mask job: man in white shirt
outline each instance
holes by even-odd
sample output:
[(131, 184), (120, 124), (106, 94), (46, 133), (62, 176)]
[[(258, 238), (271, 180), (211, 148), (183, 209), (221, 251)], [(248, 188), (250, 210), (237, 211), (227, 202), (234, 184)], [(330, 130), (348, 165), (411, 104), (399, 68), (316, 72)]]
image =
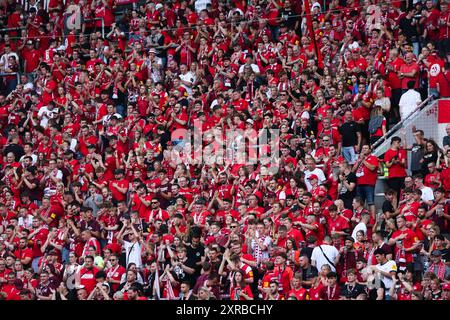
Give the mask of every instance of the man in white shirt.
[(407, 83), (408, 89), (401, 97), (399, 102), (400, 114), (402, 120), (403, 120), (414, 111), (417, 107), (422, 101), (420, 93), (415, 90), (414, 89), (415, 81), (410, 81)]
[(57, 107), (56, 109), (53, 101), (52, 101), (48, 103), (48, 105), (43, 107), (39, 109), (38, 113), (38, 117), (40, 120), (40, 126), (44, 128), (44, 129), (47, 128), (49, 120), (55, 118), (56, 118), (57, 114), (58, 114), (59, 110)]
[(307, 170), (304, 171), (305, 177), (305, 184), (309, 192), (312, 188), (309, 178), (313, 174), (317, 176), (319, 184), (322, 184), (327, 180), (322, 170), (318, 168), (316, 168), (316, 163), (314, 159), (312, 158), (308, 158), (310, 159), (306, 160), (306, 164)]
[(434, 194), (432, 188), (428, 187), (423, 184), (424, 179), (422, 174), (418, 174), (414, 176), (414, 182), (417, 189), (421, 190), (422, 194), (421, 196), (421, 200), (430, 206), (432, 205), (435, 198), (434, 199)]
[(14, 56), (17, 62), (18, 60), (19, 62), (19, 58), (17, 54), (17, 53), (11, 51), (11, 48), (9, 44), (5, 44), (4, 49), (4, 53), (0, 58), (0, 72), (3, 72), (9, 68), (9, 63), (8, 61), (9, 57)]
[(179, 77), (181, 81), (182, 87), (184, 87), (189, 95), (193, 94), (192, 93), (192, 87), (196, 80), (196, 76), (190, 71), (189, 72), (188, 68), (186, 64), (181, 64), (180, 67), (180, 73)]
[(196, 0), (194, 4), (195, 8), (195, 10), (199, 15), (202, 10), (206, 10), (208, 5), (211, 4), (211, 0)]
[[(117, 237), (118, 241), (123, 245), (124, 252), (125, 250), (126, 266), (128, 267), (130, 263), (134, 263), (138, 269), (141, 269), (143, 265), (142, 263), (142, 259), (141, 255), (142, 251), (142, 240), (130, 220), (127, 219), (124, 224)], [(128, 241), (124, 239), (128, 234)]]
[(339, 260), (339, 251), (332, 244), (331, 246), (332, 241), (329, 236), (325, 236), (323, 243), (319, 246), (315, 247), (312, 252), (311, 259), (311, 264), (317, 268), (320, 272), (321, 266), (328, 264), (333, 272), (337, 272), (335, 267)]
[(253, 63), (253, 55), (251, 54), (247, 54), (245, 57), (246, 61), (245, 64), (241, 65), (238, 72), (240, 76), (244, 74), (244, 71), (246, 66), (250, 66), (254, 74), (257, 76), (260, 74), (260, 70), (257, 64)]
[(392, 281), (392, 276), (396, 274), (397, 270), (397, 266), (394, 260), (388, 260), (386, 257), (386, 252), (380, 248), (375, 250), (374, 254), (378, 264), (374, 266), (370, 266), (367, 268), (371, 268), (376, 273), (380, 280), (384, 283), (386, 290), (386, 300), (389, 300), (388, 296), (389, 294), (389, 290), (394, 284), (393, 279)]

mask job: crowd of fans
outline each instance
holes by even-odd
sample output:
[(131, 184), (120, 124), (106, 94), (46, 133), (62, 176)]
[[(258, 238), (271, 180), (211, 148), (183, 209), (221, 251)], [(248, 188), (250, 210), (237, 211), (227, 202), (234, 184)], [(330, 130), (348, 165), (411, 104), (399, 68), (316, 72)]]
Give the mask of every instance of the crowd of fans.
[[(393, 136), (390, 149), (380, 159), (372, 154), (372, 145), (403, 117), (401, 97), (414, 89), (421, 97), (449, 97), (450, 18), (447, 1), (408, 1), (346, 0), (320, 1), (239, 0), (110, 1), (106, 0), (34, 1), (0, 0), (0, 145), (4, 157), (0, 157), (0, 298), (8, 300), (145, 300), (149, 299), (314, 300), (449, 300), (450, 201), (450, 124), (442, 144), (425, 138), (422, 130), (414, 128), (415, 144), (407, 146), (403, 137)], [(190, 142), (171, 133), (196, 126), (205, 131), (200, 148), (223, 142), (220, 133), (230, 129), (238, 140), (243, 132), (279, 130), (279, 137), (272, 135), (258, 156), (281, 150), (277, 162), (240, 163), (237, 158), (180, 161), (180, 145), (190, 146)], [(375, 205), (375, 183), (386, 171), (388, 187), (382, 205)]]

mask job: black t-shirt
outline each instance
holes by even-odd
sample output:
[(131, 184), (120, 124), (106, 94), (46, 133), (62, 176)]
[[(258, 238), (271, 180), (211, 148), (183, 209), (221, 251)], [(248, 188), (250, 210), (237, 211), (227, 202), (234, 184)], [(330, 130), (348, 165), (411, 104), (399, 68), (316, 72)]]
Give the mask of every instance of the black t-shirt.
[(421, 166), (420, 160), (424, 159), (423, 158), (424, 152), (424, 148), (423, 146), (416, 143), (415, 142), (412, 146), (411, 151), (411, 168), (409, 168), (413, 171), (417, 171), (421, 170), (422, 164)]
[[(353, 199), (356, 195), (356, 187), (351, 191), (349, 191), (344, 185), (341, 190), (341, 192), (339, 196), (342, 199)], [(345, 177), (345, 181), (346, 179), (350, 185), (350, 183), (355, 183), (356, 185), (357, 179), (356, 175), (352, 172), (351, 172)]]
[[(172, 274), (177, 281), (179, 282), (188, 281), (192, 288), (195, 284), (195, 280), (197, 276), (195, 271), (192, 275), (184, 271), (181, 266), (175, 266), (173, 269)], [(183, 262), (183, 266), (184, 265), (189, 268), (196, 269), (196, 264), (194, 260), (189, 258), (187, 260)]]
[(399, 26), (403, 33), (409, 41), (413, 37), (417, 37), (417, 35), (418, 35), (416, 26), (412, 26), (412, 23), (414, 18), (409, 19), (405, 16), (399, 20)]
[(7, 154), (11, 152), (14, 154), (15, 160), (17, 162), (19, 161), (21, 157), (25, 154), (23, 147), (17, 144), (8, 144), (10, 145), (6, 146), (3, 152), (3, 156), (7, 156)]
[(358, 283), (357, 283), (353, 286), (352, 286), (348, 284), (344, 284), (341, 288), (341, 296), (347, 298), (351, 299), (355, 299), (361, 294), (365, 293), (365, 286)]
[(197, 278), (200, 274), (201, 266), (195, 264), (201, 261), (201, 257), (204, 256), (205, 252), (204, 246), (202, 245), (200, 245), (196, 248), (191, 247), (193, 246), (188, 246), (187, 249), (187, 256), (190, 261), (193, 261), (195, 266), (194, 265), (195, 271), (196, 269), (195, 275)]
[[(318, 272), (317, 268), (311, 265), (306, 269), (301, 268), (302, 280), (305, 281), (309, 281), (311, 278), (316, 277), (318, 276)], [(302, 286), (306, 289), (309, 289), (310, 287), (311, 286), (304, 285)]]
[(347, 122), (343, 123), (339, 128), (339, 131), (342, 136), (342, 147), (349, 147), (357, 145), (358, 141), (357, 134), (357, 132), (360, 132), (360, 128), (358, 124), (354, 121), (349, 121), (351, 122)]
[(430, 153), (424, 153), (423, 157), (422, 168), (423, 172), (427, 174), (429, 173), (428, 168), (428, 164), (432, 163), (432, 162), (436, 163), (437, 161), (438, 155), (437, 151), (434, 151)]
[(367, 295), (367, 300), (377, 300), (378, 294), (378, 288), (382, 288), (384, 291), (383, 296), (383, 300), (385, 300), (386, 288), (384, 282), (380, 280), (378, 280), (379, 284), (379, 287), (376, 287), (375, 284), (375, 280), (373, 280), (372, 283), (372, 289), (367, 288), (368, 296)]
[(295, 12), (289, 9), (289, 10), (282, 8), (279, 13), (281, 21), (285, 23), (288, 28), (289, 29), (293, 29), (297, 20), (297, 16), (296, 16)]
[(391, 202), (387, 200), (385, 200), (382, 205), (382, 212), (384, 213), (388, 212), (393, 213), (395, 210)]

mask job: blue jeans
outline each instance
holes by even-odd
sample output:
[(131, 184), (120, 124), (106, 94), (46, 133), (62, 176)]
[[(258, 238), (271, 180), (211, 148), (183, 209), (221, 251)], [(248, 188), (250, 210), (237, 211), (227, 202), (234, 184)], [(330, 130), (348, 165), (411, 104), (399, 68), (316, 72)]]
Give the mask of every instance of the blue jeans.
[(374, 194), (375, 186), (369, 185), (357, 185), (356, 190), (357, 196), (361, 197), (364, 200), (362, 201), (367, 201), (368, 206), (369, 205), (373, 205), (374, 203)]
[(64, 247), (63, 246), (62, 253), (62, 263), (65, 264), (69, 262), (69, 256), (70, 250)]
[(39, 268), (38, 267), (38, 263), (41, 257), (37, 257), (33, 259), (32, 264), (32, 268), (35, 273), (37, 273)]
[(346, 161), (350, 164), (354, 164), (357, 160), (357, 158), (358, 158), (353, 146), (349, 147), (342, 147), (342, 154)]
[(418, 42), (412, 42), (413, 47), (413, 51), (416, 56), (418, 56), (420, 53), (420, 43)]
[(438, 93), (437, 88), (429, 88), (428, 93), (428, 95), (433, 95), (433, 96), (436, 100), (439, 96), (439, 91)]

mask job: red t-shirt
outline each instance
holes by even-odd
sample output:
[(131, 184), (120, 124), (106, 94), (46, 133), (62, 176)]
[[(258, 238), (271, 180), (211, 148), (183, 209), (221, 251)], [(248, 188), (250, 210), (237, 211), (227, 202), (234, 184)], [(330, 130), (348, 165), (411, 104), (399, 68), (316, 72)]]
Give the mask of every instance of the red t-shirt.
[(124, 194), (120, 192), (119, 191), (119, 190), (112, 185), (116, 182), (118, 187), (128, 189), (129, 185), (129, 182), (125, 179), (121, 179), (123, 180), (116, 180), (110, 181), (109, 185), (110, 191), (111, 189), (112, 198), (116, 200), (117, 201), (121, 201), (126, 200), (126, 193)]
[[(388, 149), (385, 154), (384, 158), (384, 162), (389, 162), (396, 156), (398, 156), (398, 160), (401, 161), (402, 159), (406, 159), (407, 155), (405, 150), (401, 149), (397, 150)], [(408, 174), (406, 174), (405, 166), (404, 166), (399, 163), (397, 163), (392, 165), (389, 169), (389, 178), (404, 177)]]
[(100, 270), (95, 267), (94, 266), (91, 270), (87, 270), (87, 269), (83, 267), (80, 271), (80, 284), (84, 286), (84, 287), (87, 291), (89, 293), (94, 289), (97, 283), (95, 276), (99, 271)]
[(357, 181), (357, 185), (371, 185), (375, 186), (377, 179), (378, 174), (377, 173), (378, 165), (379, 163), (378, 158), (372, 155), (370, 155), (364, 160), (370, 164), (375, 166), (375, 170), (370, 170), (363, 164), (365, 163), (361, 163), (356, 172)]
[(419, 80), (418, 82), (419, 76), (419, 68), (418, 63), (414, 62), (409, 65), (405, 63), (400, 68), (400, 72), (405, 73), (409, 73), (415, 70), (416, 74), (414, 78), (408, 77), (403, 77), (401, 80), (402, 85), (401, 89), (408, 89), (407, 84), (409, 81), (414, 80), (415, 84), (414, 88), (418, 88), (419, 86)]
[[(407, 249), (413, 246), (413, 245), (418, 239), (416, 233), (412, 231), (413, 230), (406, 228), (408, 229), (402, 230), (404, 231), (399, 230), (395, 231), (392, 235), (392, 238), (396, 238), (402, 234), (407, 234), (406, 238), (402, 240), (402, 244), (404, 249)], [(412, 252), (405, 252), (405, 257), (406, 263), (414, 262), (413, 261), (413, 256)], [(399, 248), (399, 247), (395, 245), (395, 253), (397, 256)]]
[(388, 75), (388, 81), (392, 89), (398, 89), (402, 88), (402, 83), (401, 79), (399, 79), (398, 75), (397, 71), (398, 72), (403, 64), (405, 64), (404, 60), (399, 57), (398, 57), (390, 64), (392, 65), (394, 70), (389, 72)]

